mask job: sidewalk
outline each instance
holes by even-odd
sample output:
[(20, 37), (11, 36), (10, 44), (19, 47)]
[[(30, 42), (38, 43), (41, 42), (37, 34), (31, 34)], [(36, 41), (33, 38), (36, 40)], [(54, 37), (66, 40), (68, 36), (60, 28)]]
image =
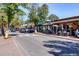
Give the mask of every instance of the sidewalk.
[(1, 36), (0, 39), (0, 56), (22, 56), (23, 54), (20, 50), (16, 45), (12, 38), (7, 39), (7, 40), (2, 38)]
[(79, 41), (79, 38), (78, 38), (71, 36), (65, 36), (59, 35), (61, 36), (50, 34), (46, 34), (38, 32), (37, 34), (41, 35), (45, 35), (58, 38), (70, 40)]

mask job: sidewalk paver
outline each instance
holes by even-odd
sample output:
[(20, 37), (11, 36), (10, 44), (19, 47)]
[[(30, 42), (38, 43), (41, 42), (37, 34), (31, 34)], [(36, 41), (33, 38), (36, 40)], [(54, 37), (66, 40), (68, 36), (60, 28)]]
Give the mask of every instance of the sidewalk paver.
[(22, 56), (22, 52), (18, 49), (12, 38), (7, 39), (7, 40), (2, 38), (1, 36), (0, 38), (0, 56)]

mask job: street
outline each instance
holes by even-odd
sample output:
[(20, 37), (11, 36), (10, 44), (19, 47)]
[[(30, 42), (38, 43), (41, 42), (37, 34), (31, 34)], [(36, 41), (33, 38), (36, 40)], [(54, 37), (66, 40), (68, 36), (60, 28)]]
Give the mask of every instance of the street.
[(27, 52), (29, 56), (55, 56), (53, 55), (60, 56), (65, 56), (63, 55), (73, 56), (71, 55), (75, 56), (79, 55), (79, 45), (78, 41), (71, 40), (58, 38), (43, 34), (39, 35), (41, 34), (29, 33), (18, 33), (18, 35), (14, 37), (16, 38), (14, 39), (17, 44), (19, 48), (23, 50), (26, 55)]
[[(42, 42), (39, 40), (41, 38), (36, 37), (32, 34), (19, 34), (19, 35), (15, 37), (15, 41), (17, 42), (19, 47), (20, 47), (26, 52), (27, 51), (29, 55), (36, 56), (48, 56), (52, 55), (48, 53), (46, 48), (44, 47)], [(38, 39), (38, 40), (37, 41), (37, 39)]]
[(52, 3), (40, 3), (42, 4), (38, 3), (1, 3), (0, 6), (0, 56), (79, 56), (79, 10), (78, 6), (79, 8), (79, 3), (75, 4), (75, 3), (70, 4), (72, 3), (65, 4), (65, 3), (60, 4), (62, 3), (54, 3), (50, 2)]

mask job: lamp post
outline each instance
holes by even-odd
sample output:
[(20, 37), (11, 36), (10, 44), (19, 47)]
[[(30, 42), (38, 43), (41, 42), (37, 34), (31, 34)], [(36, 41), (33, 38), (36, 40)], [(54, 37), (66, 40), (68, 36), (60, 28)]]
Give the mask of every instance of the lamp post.
[(2, 31), (2, 35), (5, 36), (4, 29), (3, 17), (4, 18), (2, 15), (2, 29), (1, 27)]

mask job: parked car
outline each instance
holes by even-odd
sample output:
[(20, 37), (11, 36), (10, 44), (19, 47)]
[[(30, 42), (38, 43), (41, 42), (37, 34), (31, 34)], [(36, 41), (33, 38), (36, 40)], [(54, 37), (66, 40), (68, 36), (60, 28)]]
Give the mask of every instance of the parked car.
[(29, 33), (33, 33), (35, 30), (31, 28), (30, 28), (26, 31)]
[(11, 28), (10, 31), (12, 32), (16, 32), (16, 28)]
[(47, 29), (43, 31), (43, 33), (50, 34), (54, 33), (52, 31), (52, 30)]
[(79, 37), (79, 30), (78, 28), (75, 32), (75, 36), (78, 37)]
[(16, 28), (16, 31), (19, 31), (19, 28)]
[(19, 29), (19, 32), (22, 33), (26, 33), (26, 28), (23, 28)]
[(26, 32), (28, 32), (28, 30), (30, 29), (26, 28)]

